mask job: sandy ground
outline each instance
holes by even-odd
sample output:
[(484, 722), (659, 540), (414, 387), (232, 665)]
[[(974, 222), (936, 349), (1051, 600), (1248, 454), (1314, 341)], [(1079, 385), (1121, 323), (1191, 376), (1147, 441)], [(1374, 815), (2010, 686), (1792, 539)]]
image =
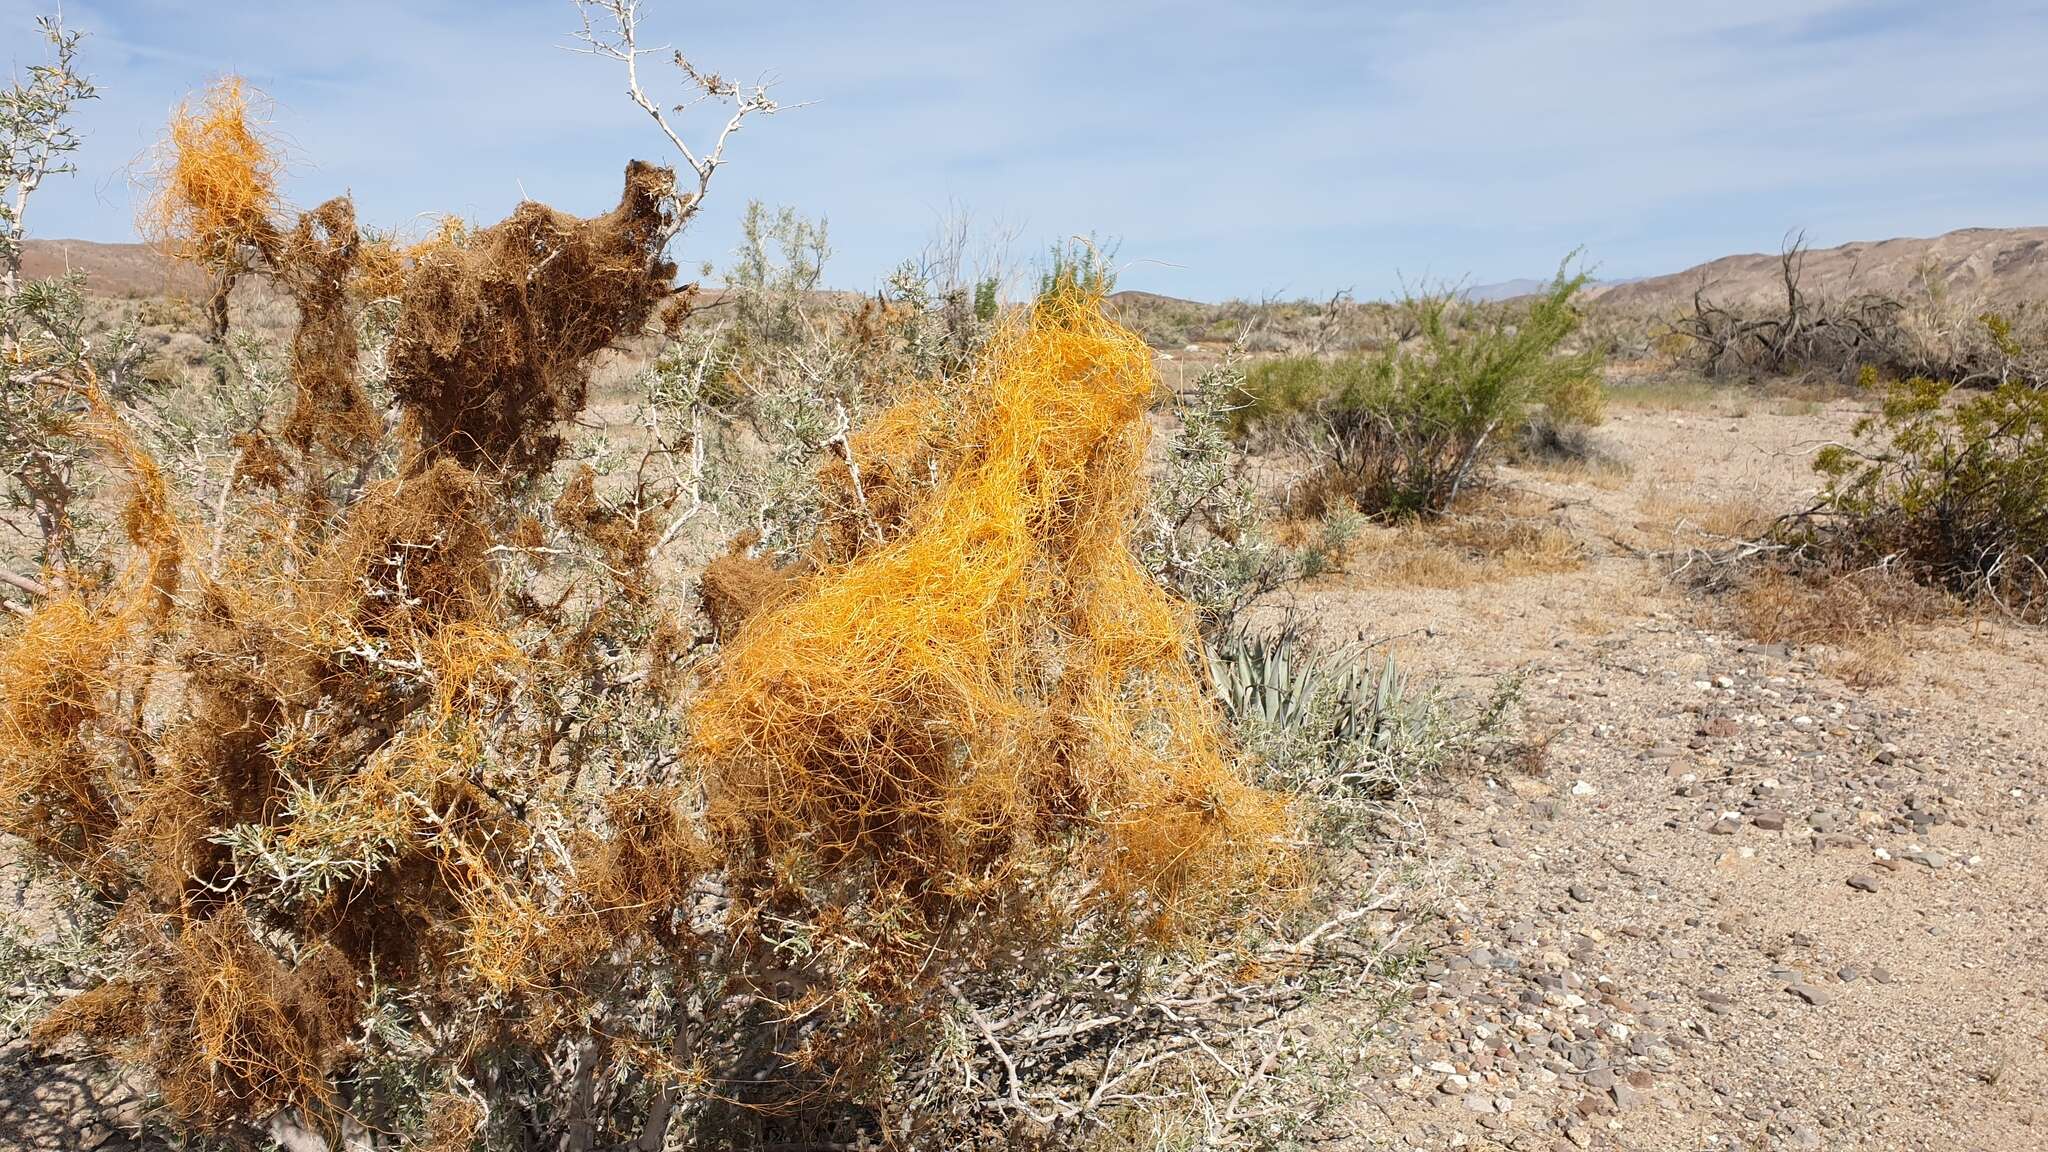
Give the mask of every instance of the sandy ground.
[(1369, 1028), (1367, 1000), (1336, 996), (1319, 1008), (1356, 1074), (1294, 1138), (1317, 1148), (2048, 1149), (2048, 679), (2048, 636), (1997, 620), (1959, 621), (1913, 633), (1889, 685), (1864, 689), (1840, 681), (1829, 652), (1755, 644), (1716, 622), (1723, 614), (1640, 555), (1753, 506), (1792, 509), (1815, 489), (1807, 458), (1824, 437), (1848, 433), (1854, 406), (1723, 401), (1703, 409), (1619, 408), (1597, 438), (1627, 473), (1504, 472), (1518, 506), (1547, 512), (1585, 553), (1576, 570), (1478, 579), (1463, 587), (1415, 588), (1367, 571), (1331, 577), (1288, 597), (1303, 618), (1339, 638), (1384, 637), (1406, 665), (1468, 693), (1505, 674), (1525, 676), (1526, 732), (1549, 742), (1537, 765), (1458, 774), (1427, 802), (1428, 856), (1449, 879), (1414, 928), (1418, 982), (1392, 1018)]

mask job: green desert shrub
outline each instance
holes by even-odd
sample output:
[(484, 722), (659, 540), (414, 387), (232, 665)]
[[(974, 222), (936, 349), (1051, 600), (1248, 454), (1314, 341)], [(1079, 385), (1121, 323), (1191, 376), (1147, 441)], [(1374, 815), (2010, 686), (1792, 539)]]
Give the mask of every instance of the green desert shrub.
[(1245, 369), (1244, 399), (1232, 410), (1231, 430), (1241, 438), (1258, 429), (1284, 426), (1312, 413), (1332, 398), (1348, 395), (1365, 386), (1376, 362), (1356, 355), (1328, 359), (1306, 356), (1290, 356), (1254, 362)]
[[(1827, 482), (1816, 507), (1781, 528), (1803, 558), (1841, 568), (1883, 568), (1962, 595), (1987, 597), (2022, 615), (2039, 619), (2048, 607), (2048, 391), (2016, 379), (1989, 391), (1962, 394), (1954, 384), (1916, 377), (1885, 384), (1882, 409), (1857, 423), (1858, 443), (1828, 445), (1814, 463)], [(1874, 371), (1864, 372), (1865, 385), (1879, 387)]]
[(1587, 425), (1600, 420), (1602, 399), (1598, 352), (1563, 350), (1582, 322), (1576, 299), (1587, 278), (1559, 273), (1548, 290), (1517, 310), (1466, 307), (1454, 293), (1425, 294), (1403, 302), (1416, 335), (1373, 356), (1327, 360), (1295, 359), (1268, 362), (1249, 375), (1236, 427), (1247, 433), (1264, 428), (1294, 441), (1313, 458), (1316, 472), (1301, 494), (1309, 512), (1347, 501), (1369, 515), (1392, 518), (1437, 515), (1449, 510), (1483, 464), (1505, 446), (1537, 414), (1553, 425)]

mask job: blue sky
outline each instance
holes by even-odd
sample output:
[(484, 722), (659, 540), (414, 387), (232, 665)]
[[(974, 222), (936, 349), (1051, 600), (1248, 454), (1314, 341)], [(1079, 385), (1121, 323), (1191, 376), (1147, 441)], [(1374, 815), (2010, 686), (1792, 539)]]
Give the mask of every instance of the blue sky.
[[(810, 105), (751, 125), (734, 139), (704, 214), (676, 250), (684, 265), (725, 260), (750, 197), (829, 218), (834, 286), (867, 289), (926, 244), (947, 215), (965, 211), (983, 235), (1013, 232), (1019, 261), (1072, 234), (1117, 238), (1123, 286), (1207, 299), (1395, 290), (1406, 279), (1498, 280), (1545, 274), (1581, 246), (1601, 276), (1652, 275), (1732, 252), (1769, 250), (1794, 226), (1822, 245), (1979, 226), (2048, 225), (2048, 2), (1738, 0), (1709, 4), (1586, 2), (1252, 2), (983, 4), (649, 0), (643, 36), (735, 78), (776, 77), (779, 98)], [(664, 159), (665, 143), (624, 99), (615, 65), (562, 50), (578, 20), (569, 2), (71, 0), (66, 21), (91, 33), (83, 56), (104, 97), (85, 111), (80, 173), (46, 188), (28, 220), (33, 236), (132, 239), (131, 171), (179, 97), (225, 71), (240, 72), (275, 98), (275, 126), (292, 144), (291, 199), (303, 205), (349, 190), (364, 220), (398, 227), (447, 210), (488, 223), (525, 195), (586, 214), (614, 202), (626, 158)], [(0, 57), (33, 59), (33, 0), (0, 0)], [(684, 133), (702, 139), (717, 127), (710, 113), (682, 117)], [(654, 61), (649, 88), (670, 79)]]

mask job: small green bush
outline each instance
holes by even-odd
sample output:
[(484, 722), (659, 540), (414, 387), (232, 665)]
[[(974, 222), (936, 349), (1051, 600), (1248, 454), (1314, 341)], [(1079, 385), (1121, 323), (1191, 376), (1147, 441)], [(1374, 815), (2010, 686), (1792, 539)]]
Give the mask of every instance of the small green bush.
[[(2048, 616), (2048, 391), (2018, 380), (1956, 400), (1957, 385), (1915, 377), (1887, 384), (1881, 411), (1858, 422), (1859, 445), (1829, 445), (1816, 456), (1815, 467), (1828, 481), (1817, 507), (1782, 529), (1805, 558), (1844, 568), (1878, 568), (1905, 572), (1916, 580), (1968, 596), (1986, 596), (2029, 618)], [(1876, 373), (1866, 369), (1863, 383), (1877, 387)]]
[(1314, 411), (1331, 398), (1355, 394), (1367, 384), (1375, 362), (1355, 355), (1323, 360), (1312, 356), (1294, 356), (1254, 362), (1245, 369), (1244, 400), (1231, 411), (1231, 431), (1240, 438), (1263, 426), (1272, 426)]
[(1311, 512), (1344, 500), (1371, 516), (1433, 516), (1448, 511), (1482, 465), (1538, 410), (1553, 424), (1592, 424), (1600, 419), (1602, 398), (1597, 351), (1561, 352), (1582, 321), (1574, 300), (1587, 278), (1559, 272), (1549, 290), (1519, 310), (1467, 306), (1453, 293), (1426, 294), (1403, 302), (1416, 336), (1372, 356), (1319, 360), (1303, 358), (1269, 361), (1247, 374), (1246, 397), (1234, 424), (1243, 434), (1264, 427), (1281, 430), (1309, 450), (1319, 467), (1303, 493)]

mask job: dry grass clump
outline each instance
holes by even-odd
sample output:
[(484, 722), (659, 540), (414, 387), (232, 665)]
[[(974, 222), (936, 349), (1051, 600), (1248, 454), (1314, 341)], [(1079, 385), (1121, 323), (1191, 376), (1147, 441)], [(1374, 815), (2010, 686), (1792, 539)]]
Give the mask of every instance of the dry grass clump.
[[(1004, 936), (1049, 931), (1074, 912), (1051, 879), (1063, 866), (1090, 882), (1085, 905), (1108, 906), (1146, 932), (1170, 938), (1287, 879), (1287, 816), (1283, 801), (1247, 785), (1227, 763), (1217, 717), (1192, 668), (1193, 621), (1138, 565), (1124, 536), (1137, 504), (1152, 372), (1143, 342), (1103, 317), (1099, 299), (1069, 284), (997, 336), (947, 421), (932, 420), (922, 397), (884, 417), (855, 450), (860, 495), (887, 509), (858, 538), (826, 537), (851, 554), (799, 578), (784, 599), (747, 620), (723, 655), (693, 718), (694, 753), (708, 766), (712, 828), (744, 853), (746, 871), (767, 907), (824, 900), (852, 910), (840, 927), (870, 984), (900, 991), (921, 985), (933, 946), (988, 948)], [(891, 463), (926, 455), (942, 461), (937, 485), (919, 492)], [(958, 935), (975, 914), (1001, 906), (1016, 920), (978, 921), (976, 941)]]
[(1632, 471), (1627, 462), (1608, 457), (1601, 456), (1587, 459), (1571, 460), (1527, 460), (1518, 462), (1517, 467), (1536, 476), (1557, 483), (1586, 486), (1603, 491), (1618, 491), (1626, 486)]
[(1893, 683), (1908, 649), (1907, 637), (1913, 628), (1930, 623), (1952, 609), (1946, 598), (1897, 575), (1874, 570), (1831, 572), (1763, 566), (1741, 577), (1732, 591), (1732, 606), (1739, 629), (1761, 642), (1800, 646), (1825, 645), (1831, 649), (1826, 667), (1846, 682), (1865, 687)]
[(1634, 526), (1659, 547), (1707, 545), (1754, 538), (1770, 527), (1777, 515), (1757, 495), (1746, 493), (1703, 499), (1680, 492), (1674, 493), (1661, 487), (1653, 489), (1638, 502), (1639, 519)]
[(1662, 371), (1633, 373), (1616, 370), (1609, 377), (1606, 395), (1609, 403), (1626, 408), (1654, 411), (1680, 411), (1730, 415), (1747, 411), (1747, 400), (1727, 387), (1693, 374)]
[(1766, 567), (1741, 584), (1736, 597), (1739, 619), (1746, 634), (1766, 643), (1792, 644), (1833, 643), (1874, 633), (1893, 633), (1905, 625), (1931, 620), (1931, 604), (1924, 591), (1905, 581), (1870, 572), (1837, 574), (1795, 573)]
[(1829, 672), (1851, 686), (1866, 688), (1885, 686), (1897, 682), (1911, 649), (1903, 636), (1896, 633), (1877, 633), (1849, 638), (1828, 661), (1826, 667)]
[(1548, 514), (1547, 502), (1511, 490), (1493, 489), (1472, 500), (1470, 509), (1436, 521), (1366, 527), (1348, 549), (1340, 566), (1346, 580), (1370, 585), (1454, 590), (1519, 578), (1577, 571), (1585, 565), (1586, 551), (1567, 527)]

